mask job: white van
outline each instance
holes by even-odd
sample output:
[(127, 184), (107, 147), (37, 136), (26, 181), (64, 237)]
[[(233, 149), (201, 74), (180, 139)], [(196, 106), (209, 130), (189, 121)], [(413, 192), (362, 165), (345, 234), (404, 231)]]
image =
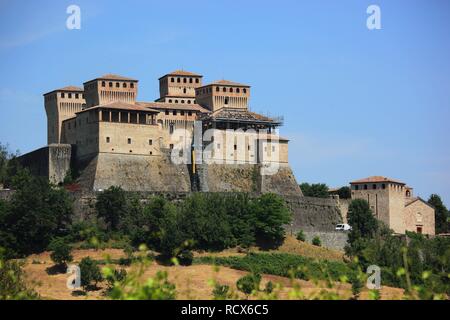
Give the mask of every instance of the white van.
[(352, 227), (350, 225), (346, 224), (337, 224), (335, 228), (336, 231), (348, 231), (352, 230)]

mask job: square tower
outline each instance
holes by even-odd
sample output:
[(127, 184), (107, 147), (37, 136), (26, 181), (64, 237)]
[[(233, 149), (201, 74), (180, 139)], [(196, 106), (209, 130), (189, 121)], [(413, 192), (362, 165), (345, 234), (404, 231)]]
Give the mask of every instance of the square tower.
[(222, 108), (248, 109), (248, 104), (250, 96), (250, 86), (226, 80), (220, 80), (196, 89), (196, 99), (197, 103), (213, 112)]
[(84, 89), (74, 86), (67, 86), (44, 94), (44, 102), (47, 118), (47, 144), (57, 144), (61, 143), (61, 134), (62, 122), (67, 119), (75, 116), (76, 113), (82, 111), (85, 106)]
[(117, 75), (111, 74), (107, 74), (84, 83), (84, 90), (86, 102), (86, 107), (89, 108), (100, 105), (106, 104), (110, 102), (122, 102), (131, 104), (135, 104), (137, 96), (138, 84), (138, 80)]
[(182, 70), (177, 70), (167, 74), (159, 78), (159, 85), (160, 97), (155, 102), (175, 103), (181, 103), (192, 104), (196, 103), (195, 100), (195, 89), (202, 86), (202, 75), (197, 74), (190, 72)]
[(406, 195), (411, 192), (411, 189), (407, 188), (404, 182), (381, 176), (372, 176), (370, 177), (350, 182), (351, 188), (351, 195), (352, 199), (363, 199), (367, 201), (376, 218), (382, 221), (397, 233), (404, 233), (405, 231), (404, 211)]

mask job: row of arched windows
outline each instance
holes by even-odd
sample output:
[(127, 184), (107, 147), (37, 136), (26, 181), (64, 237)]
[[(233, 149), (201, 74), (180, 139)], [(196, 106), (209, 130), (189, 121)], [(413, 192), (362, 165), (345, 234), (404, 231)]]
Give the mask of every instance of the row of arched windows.
[[(81, 95), (81, 98), (84, 98), (84, 94), (83, 93), (79, 94), (80, 93), (74, 93), (74, 94), (69, 92), (68, 94), (67, 92), (67, 98), (72, 99), (74, 97), (75, 99), (79, 99)], [(66, 97), (66, 93), (64, 92), (61, 93), (61, 98), (65, 98)]]
[(198, 84), (199, 82), (199, 78), (195, 78), (179, 77), (171, 77), (170, 80), (173, 84), (175, 82), (179, 83), (183, 82), (184, 83), (194, 83), (194, 82)]
[[(241, 88), (235, 88), (231, 87), (227, 88), (228, 87), (222, 87), (222, 89), (218, 86), (216, 86), (215, 91), (218, 92), (222, 91), (223, 92), (228, 92), (233, 93), (233, 92), (237, 93), (241, 93)], [(210, 93), (212, 92), (212, 88), (211, 87), (207, 87), (205, 88), (204, 88), (196, 90), (196, 93), (197, 95)], [(246, 88), (242, 88), (242, 91), (244, 94), (247, 93), (247, 89)]]

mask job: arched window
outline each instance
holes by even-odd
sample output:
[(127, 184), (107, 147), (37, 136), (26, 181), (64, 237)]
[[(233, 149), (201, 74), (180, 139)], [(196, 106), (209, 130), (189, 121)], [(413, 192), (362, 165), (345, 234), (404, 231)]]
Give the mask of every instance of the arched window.
[(109, 87), (113, 87), (113, 86), (112, 82), (109, 82)]
[(243, 88), (243, 93), (247, 93), (247, 92), (246, 88)]
[(187, 79), (185, 78), (183, 78), (183, 83), (186, 83), (187, 81)]
[(124, 82), (123, 84), (123, 88), (127, 88), (127, 83)]
[(191, 78), (189, 78), (189, 83), (193, 83), (193, 79)]
[(191, 104), (191, 100), (187, 100), (187, 103), (190, 104)]
[(184, 104), (185, 100), (181, 100), (181, 103)]
[(223, 92), (226, 92), (226, 87), (223, 87)]
[(377, 189), (377, 185), (375, 184), (373, 184), (372, 187), (374, 190)]
[(383, 184), (381, 185), (382, 189), (385, 189), (387, 187), (385, 186), (387, 185)]
[(118, 82), (116, 82), (116, 87), (119, 88), (120, 87), (120, 83)]
[(130, 88), (134, 88), (134, 83), (130, 83)]
[(64, 98), (65, 96), (65, 94), (63, 93), (61, 93), (61, 98)]
[(174, 78), (172, 76), (171, 81), (171, 82), (175, 82)]
[(240, 89), (238, 88), (236, 88), (236, 92), (239, 93), (240, 93)]
[(228, 89), (231, 91), (229, 92), (233, 92), (233, 88)]
[(177, 78), (177, 83), (180, 83), (180, 78)]
[(170, 100), (167, 102), (172, 103), (172, 99), (168, 99)]
[(199, 79), (197, 77), (195, 81), (197, 83), (199, 83)]
[(186, 91), (187, 91), (185, 87), (183, 90), (184, 95), (185, 93), (186, 95)]
[(216, 92), (219, 92), (220, 90), (220, 88), (218, 87), (216, 87)]
[(406, 197), (410, 197), (411, 195), (411, 194), (410, 190), (406, 190)]
[(364, 190), (367, 190), (368, 188), (367, 184), (364, 185)]
[(69, 99), (72, 98), (72, 94), (70, 93), (68, 93), (68, 97)]
[(175, 103), (178, 103), (178, 100), (175, 100)]
[(103, 88), (104, 87), (106, 86), (106, 82), (104, 81), (103, 80), (101, 84)]

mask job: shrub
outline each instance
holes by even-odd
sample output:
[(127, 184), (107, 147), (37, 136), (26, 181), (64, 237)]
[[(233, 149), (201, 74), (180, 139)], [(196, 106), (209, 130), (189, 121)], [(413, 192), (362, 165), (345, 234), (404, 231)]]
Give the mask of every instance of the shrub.
[(270, 281), (268, 283), (267, 281), (264, 291), (266, 294), (271, 294), (273, 292), (274, 286), (272, 282)]
[(298, 238), (296, 239), (303, 242), (307, 241), (306, 240), (303, 230), (300, 230), (297, 234), (296, 238)]
[(193, 255), (192, 251), (188, 250), (189, 249), (184, 249), (178, 254), (177, 258), (180, 265), (187, 266), (191, 265), (193, 261)]
[(38, 297), (37, 293), (32, 289), (28, 288), (24, 280), (24, 273), (19, 262), (10, 260), (4, 260), (1, 256), (2, 253), (0, 251), (0, 300), (24, 300), (37, 299)]
[(89, 257), (87, 257), (82, 259), (79, 265), (81, 276), (81, 285), (86, 292), (92, 285), (96, 286), (98, 282), (102, 281), (102, 275), (98, 266), (96, 262)]
[(120, 270), (114, 269), (112, 272), (105, 276), (105, 280), (106, 280), (108, 285), (108, 289), (110, 290), (114, 287), (116, 283), (120, 283), (124, 281), (127, 275), (127, 271), (124, 269), (118, 269)]
[(238, 280), (236, 284), (238, 289), (244, 293), (248, 296), (249, 295), (254, 291), (259, 291), (259, 288), (261, 280), (261, 275), (257, 273), (251, 273), (246, 275), (239, 279)]
[(230, 297), (230, 292), (229, 294), (230, 287), (227, 285), (221, 285), (217, 283), (216, 283), (213, 290), (213, 296), (214, 300), (225, 300)]
[(312, 239), (312, 244), (316, 246), (321, 246), (321, 241), (320, 237), (316, 236)]
[(63, 238), (56, 238), (51, 241), (51, 242), (48, 247), (48, 250), (52, 251), (50, 255), (50, 257), (55, 264), (59, 266), (63, 266), (67, 264), (67, 262), (71, 262), (73, 258), (71, 254), (71, 248), (66, 242)]

